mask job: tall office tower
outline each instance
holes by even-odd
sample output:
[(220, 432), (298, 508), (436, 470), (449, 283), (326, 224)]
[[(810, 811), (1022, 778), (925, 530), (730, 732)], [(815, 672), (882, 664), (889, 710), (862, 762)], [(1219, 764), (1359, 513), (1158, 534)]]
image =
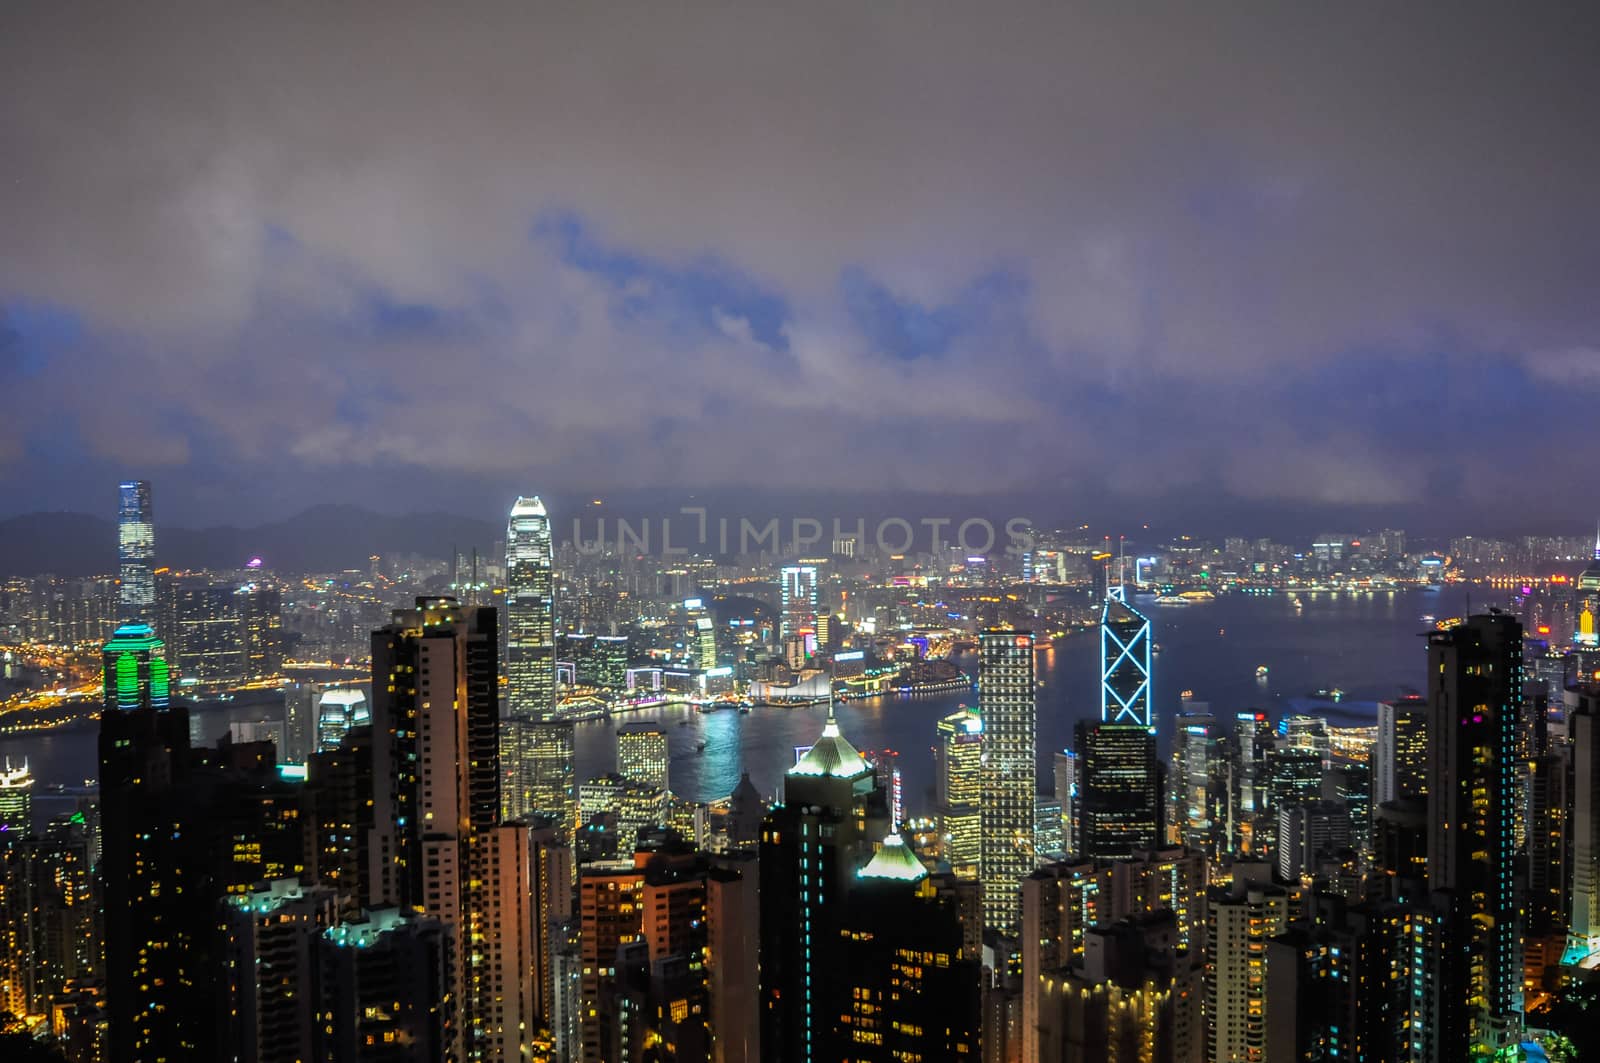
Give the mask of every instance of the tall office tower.
[(1421, 695), (1379, 702), (1377, 739), (1373, 749), (1372, 797), (1374, 806), (1406, 796), (1427, 796), (1427, 736), (1428, 702)]
[(815, 634), (818, 608), (817, 568), (810, 565), (784, 566), (781, 571), (780, 600), (780, 639)]
[(764, 1057), (789, 1063), (825, 1058), (833, 1043), (840, 1002), (833, 996), (838, 985), (841, 905), (856, 872), (871, 856), (872, 838), (888, 834), (887, 807), (870, 766), (842, 735), (831, 712), (819, 739), (785, 775), (783, 803), (775, 805), (763, 823), (759, 850), (761, 1043)]
[(296, 879), (281, 879), (264, 884), (264, 888), (229, 896), (222, 907), (226, 1003), (225, 1058), (251, 1063), (297, 1063), (311, 1059), (318, 1017), (312, 947), (318, 934), (336, 922), (336, 893), (326, 887), (304, 886)]
[(82, 823), (64, 816), (52, 821), (39, 836), (0, 835), (0, 1009), (18, 1016), (47, 1014), (72, 982), (94, 978), (99, 966), (99, 939), (95, 931), (96, 914), (89, 837)]
[(118, 531), (120, 589), (118, 619), (123, 623), (138, 621), (153, 622), (155, 606), (154, 555), (155, 540), (151, 503), (151, 490), (148, 480), (123, 481), (119, 487)]
[(712, 1041), (711, 1063), (756, 1063), (760, 1060), (759, 985), (760, 900), (756, 853), (748, 851), (725, 854), (717, 858), (707, 876), (707, 946), (706, 957)]
[(458, 1012), (456, 1049), (476, 1058), (501, 1059), (516, 1046), (502, 1035), (532, 1021), (530, 1004), (505, 986), (503, 973), (526, 961), (530, 930), (506, 923), (531, 918), (527, 905), (509, 906), (500, 897), (509, 884), (496, 880), (507, 868), (526, 867), (526, 850), (506, 852), (515, 845), (499, 829), (497, 614), (492, 607), (464, 608), (450, 598), (418, 598), (415, 609), (395, 611), (391, 625), (372, 633), (373, 833), (369, 848), (373, 893), (381, 902), (437, 918), (451, 937), (454, 987), (449, 997)]
[(1242, 712), (1235, 715), (1230, 754), (1232, 777), (1230, 788), (1230, 829), (1229, 848), (1235, 854), (1250, 855), (1260, 851), (1264, 844), (1270, 844), (1271, 825), (1259, 823), (1266, 810), (1265, 756), (1272, 743), (1272, 727), (1264, 712)]
[(1155, 737), (1144, 727), (1080, 722), (1077, 728), (1078, 757), (1082, 772), (1078, 810), (1079, 850), (1083, 856), (1102, 858), (1122, 857), (1163, 845), (1164, 837), (1161, 765), (1157, 762)]
[(1151, 630), (1147, 619), (1127, 605), (1118, 594), (1105, 600), (1101, 621), (1101, 718), (1098, 724), (1079, 724), (1077, 743), (1082, 773), (1078, 806), (1079, 849), (1089, 857), (1117, 857), (1160, 846), (1164, 840), (1163, 789), (1151, 714)]
[(1522, 710), (1522, 630), (1515, 618), (1494, 611), (1428, 636), (1429, 688), (1428, 798), (1429, 802), (1428, 870), (1430, 890), (1450, 892), (1452, 908), (1444, 940), (1450, 951), (1441, 960), (1440, 1044), (1446, 1058), (1461, 1059), (1492, 1055), (1518, 1042), (1522, 1010), (1521, 950), (1514, 868), (1515, 739)]
[(323, 691), (316, 701), (316, 730), (317, 734), (316, 751), (321, 752), (337, 749), (351, 729), (371, 724), (371, 715), (365, 694), (359, 688), (340, 688)]
[(1209, 712), (1191, 710), (1180, 713), (1175, 719), (1173, 733), (1173, 763), (1169, 789), (1172, 795), (1170, 833), (1177, 835), (1169, 840), (1194, 848), (1214, 857), (1227, 850), (1227, 801), (1230, 763), (1227, 754), (1227, 738), (1219, 720)]
[(1573, 643), (1575, 647), (1586, 650), (1600, 649), (1600, 531), (1597, 531), (1596, 543), (1593, 562), (1579, 575), (1574, 584), (1575, 606), (1575, 617)]
[(1568, 939), (1563, 960), (1566, 964), (1593, 967), (1600, 956), (1600, 686), (1589, 685), (1579, 691), (1577, 708), (1569, 711), (1567, 722), (1571, 759), (1571, 789), (1570, 838), (1571, 880), (1568, 910)]
[(717, 649), (715, 625), (713, 619), (707, 616), (700, 616), (695, 619), (695, 666), (703, 671), (709, 671), (717, 666)]
[(8, 755), (0, 766), (0, 843), (29, 834), (32, 830), (32, 793), (34, 782), (26, 757), (15, 764)]
[(976, 1058), (980, 1047), (979, 962), (965, 955), (963, 930), (955, 897), (935, 890), (926, 869), (896, 834), (889, 834), (869, 861), (858, 872), (841, 902), (838, 965), (823, 976), (836, 985), (833, 1015), (842, 1019), (831, 1040), (833, 1051), (818, 1054), (820, 1058), (850, 1058), (868, 1061)]
[(1101, 643), (1101, 723), (1138, 726), (1148, 730), (1152, 725), (1151, 707), (1152, 681), (1151, 655), (1152, 641), (1149, 621), (1118, 597), (1109, 597), (1104, 603), (1100, 627)]
[(451, 1048), (460, 1043), (456, 1009), (450, 1006), (452, 988), (459, 980), (451, 968), (455, 953), (449, 931), (439, 921), (389, 907), (366, 912), (361, 919), (344, 922), (323, 932), (314, 941), (318, 1011), (315, 1060), (381, 1060), (387, 1063), (433, 1063), (460, 1058)]
[(669, 759), (667, 735), (664, 727), (659, 721), (625, 723), (617, 730), (617, 759), (619, 775), (665, 795), (669, 789)]
[(936, 726), (935, 763), (935, 802), (939, 834), (945, 858), (955, 873), (964, 877), (977, 877), (981, 850), (980, 826), (983, 791), (982, 734), (982, 716), (964, 708), (941, 719)]
[(554, 577), (551, 526), (544, 504), (536, 497), (518, 497), (511, 510), (506, 541), (506, 584), (508, 713), (512, 716), (540, 720), (550, 718), (555, 708)]
[(1041, 974), (1038, 995), (1041, 999), (1036, 1035), (1038, 1054), (1026, 1058), (1074, 1063), (1097, 1063), (1110, 1059), (1152, 1063), (1193, 1063), (1203, 1045), (1200, 972), (1175, 945), (1176, 922), (1171, 912), (1156, 912), (1087, 930), (1084, 954), (1070, 966)]
[(1320, 860), (1327, 854), (1333, 854), (1351, 847), (1353, 831), (1349, 806), (1337, 801), (1317, 801), (1313, 802), (1289, 802), (1277, 808), (1277, 827), (1275, 843), (1278, 876), (1289, 883), (1314, 878)]
[(1265, 953), (1268, 942), (1287, 930), (1290, 900), (1286, 891), (1261, 879), (1253, 880), (1237, 870), (1231, 887), (1213, 889), (1209, 898), (1205, 976), (1206, 991), (1207, 1059), (1210, 1063), (1277, 1063), (1266, 1055), (1266, 994)]
[(1081, 763), (1076, 752), (1069, 749), (1056, 752), (1053, 757), (1053, 768), (1055, 793), (1061, 808), (1062, 837), (1060, 843), (1060, 850), (1069, 857), (1080, 854), (1078, 823), (1078, 804), (1080, 793)]
[(571, 721), (538, 721), (513, 718), (502, 720), (502, 749), (511, 754), (505, 769), (504, 806), (507, 819), (546, 815), (570, 838), (578, 823), (577, 787), (573, 767), (575, 731)]
[(983, 788), (980, 821), (980, 880), (983, 884), (984, 926), (1009, 934), (1015, 932), (1020, 921), (1020, 883), (1037, 864), (1034, 850), (1036, 763), (1035, 639), (1031, 632), (989, 628), (979, 635), (979, 709), (982, 720)]
[(195, 986), (215, 986), (217, 904), (223, 895), (262, 879), (304, 874), (307, 847), (296, 789), (279, 781), (271, 744), (220, 745), (216, 751), (190, 750), (187, 711), (169, 704), (168, 677), (160, 643), (146, 624), (127, 624), (104, 646), (105, 701), (99, 739), (102, 833), (101, 877), (105, 918), (106, 970), (111, 1062), (213, 1057), (218, 1045), (217, 1008), (195, 1006)]

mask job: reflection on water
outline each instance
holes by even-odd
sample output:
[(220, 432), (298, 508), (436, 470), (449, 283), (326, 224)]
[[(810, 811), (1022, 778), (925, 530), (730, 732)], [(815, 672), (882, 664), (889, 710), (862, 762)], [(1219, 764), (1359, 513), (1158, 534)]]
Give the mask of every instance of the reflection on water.
[[(1304, 609), (1297, 613), (1286, 597), (1230, 596), (1179, 608), (1134, 601), (1151, 618), (1160, 652), (1153, 663), (1157, 720), (1169, 721), (1185, 688), (1220, 714), (1259, 708), (1276, 716), (1289, 711), (1315, 711), (1347, 723), (1371, 720), (1373, 700), (1425, 686), (1421, 614), (1461, 615), (1465, 594), (1448, 591), (1365, 595), (1303, 595)], [(685, 706), (620, 718), (660, 718), (667, 722), (673, 790), (697, 801), (727, 796), (746, 769), (761, 792), (774, 794), (797, 746), (810, 745), (821, 730), (825, 708), (759, 708), (745, 715), (730, 711), (701, 714)], [(843, 732), (857, 748), (898, 750), (908, 812), (918, 815), (931, 809), (932, 746), (936, 720), (977, 699), (971, 692), (847, 702), (836, 708)], [(1049, 786), (1049, 754), (1070, 744), (1073, 725), (1098, 713), (1098, 642), (1092, 632), (1068, 638), (1040, 656), (1039, 747), (1042, 779)], [(0, 740), (0, 756), (28, 756), (40, 783), (78, 784), (95, 773), (95, 729), (84, 729)], [(575, 751), (579, 779), (611, 769), (617, 721), (579, 724)], [(226, 731), (229, 722), (266, 718), (272, 707), (236, 705), (204, 713), (201, 722), (210, 741)], [(1347, 693), (1339, 706), (1310, 700), (1311, 692), (1337, 687)], [(1257, 679), (1260, 665), (1268, 666), (1268, 676)]]

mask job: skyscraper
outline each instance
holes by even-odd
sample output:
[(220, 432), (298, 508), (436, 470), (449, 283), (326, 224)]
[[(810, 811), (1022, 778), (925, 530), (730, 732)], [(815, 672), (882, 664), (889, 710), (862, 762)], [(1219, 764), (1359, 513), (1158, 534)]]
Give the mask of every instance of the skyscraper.
[(1487, 1058), (1517, 1043), (1522, 1009), (1522, 953), (1515, 879), (1516, 736), (1523, 705), (1522, 630), (1515, 618), (1498, 612), (1471, 617), (1449, 629), (1429, 634), (1428, 885), (1435, 893), (1448, 891), (1450, 910), (1442, 940), (1439, 1033), (1445, 1059)]
[(1378, 703), (1378, 732), (1373, 751), (1372, 799), (1374, 806), (1406, 796), (1427, 796), (1427, 731), (1428, 703), (1422, 696), (1412, 696)]
[(32, 799), (33, 779), (26, 758), (16, 764), (7, 756), (0, 764), (0, 842), (29, 834), (32, 828)]
[(1081, 769), (1080, 795), (1076, 805), (1080, 852), (1089, 857), (1122, 857), (1163, 843), (1163, 788), (1151, 718), (1150, 622), (1115, 595), (1106, 599), (1101, 618), (1101, 721), (1095, 724), (1080, 723), (1076, 733)]
[(1572, 762), (1572, 806), (1570, 820), (1571, 883), (1568, 919), (1568, 939), (1563, 962), (1569, 964), (1593, 964), (1595, 955), (1600, 953), (1600, 687), (1591, 685), (1581, 691), (1578, 709), (1569, 713), (1568, 723)]
[(887, 834), (887, 808), (870, 765), (843, 736), (831, 711), (819, 739), (785, 775), (783, 803), (774, 807), (762, 825), (759, 862), (761, 929), (761, 1043), (766, 1059), (797, 1063), (822, 1057), (831, 1040), (836, 1012), (831, 994), (839, 939), (838, 905), (853, 876), (870, 854), (872, 834)]
[(617, 758), (619, 775), (660, 792), (664, 800), (669, 787), (669, 757), (666, 731), (660, 721), (624, 723), (617, 731)]
[(1034, 832), (1035, 828), (1036, 750), (1035, 639), (1029, 631), (989, 629), (979, 635), (979, 704), (982, 721), (983, 795), (980, 822), (980, 879), (983, 886), (984, 926), (1013, 934), (1021, 921), (1020, 884), (1035, 868)]
[(507, 620), (506, 669), (508, 684), (508, 710), (511, 717), (541, 720), (550, 718), (555, 708), (554, 570), (550, 521), (543, 502), (536, 496), (518, 498), (510, 511), (506, 544), (506, 612)]
[(1288, 929), (1289, 897), (1284, 889), (1266, 881), (1265, 867), (1259, 866), (1259, 876), (1247, 876), (1237, 866), (1232, 886), (1214, 888), (1209, 899), (1205, 969), (1208, 1060), (1212, 1063), (1277, 1063), (1265, 1055), (1267, 986), (1265, 964), (1268, 942)]
[(123, 481), (119, 487), (118, 531), (120, 592), (119, 601), (119, 621), (126, 622), (142, 620), (153, 621), (155, 605), (154, 554), (154, 531), (151, 504), (151, 489), (148, 480)]
[(1573, 644), (1579, 648), (1589, 650), (1600, 648), (1600, 531), (1597, 531), (1594, 561), (1576, 578), (1574, 590), (1576, 599), (1574, 613)]
[(1148, 729), (1151, 725), (1152, 666), (1150, 621), (1116, 596), (1105, 600), (1100, 627), (1101, 643), (1101, 719), (1102, 723), (1135, 725)]
[(981, 810), (983, 794), (982, 716), (968, 709), (962, 709), (941, 719), (936, 726), (935, 763), (935, 801), (939, 832), (946, 859), (955, 873), (964, 877), (974, 877), (978, 874), (981, 846)]
[[(450, 598), (418, 598), (414, 609), (395, 611), (391, 624), (372, 634), (373, 839), (369, 848), (375, 901), (436, 918), (450, 936), (455, 983), (448, 996), (458, 1013), (462, 1045), (477, 1059), (515, 1058), (518, 1031), (533, 1021), (531, 984), (526, 976), (530, 949), (526, 831), (500, 824), (498, 752), (498, 633), (493, 607), (464, 608)], [(520, 903), (508, 898), (508, 870), (521, 866)]]
[(217, 1057), (219, 1012), (208, 993), (215, 984), (217, 905), (224, 894), (266, 878), (297, 876), (305, 872), (307, 845), (296, 790), (279, 780), (270, 743), (221, 745), (215, 750), (190, 750), (187, 710), (169, 703), (169, 678), (160, 643), (146, 623), (123, 624), (104, 648), (105, 699), (99, 738), (106, 985), (111, 1063)]
[(780, 606), (780, 637), (786, 639), (803, 635), (807, 632), (815, 633), (818, 607), (817, 580), (817, 569), (810, 565), (784, 566), (781, 571)]

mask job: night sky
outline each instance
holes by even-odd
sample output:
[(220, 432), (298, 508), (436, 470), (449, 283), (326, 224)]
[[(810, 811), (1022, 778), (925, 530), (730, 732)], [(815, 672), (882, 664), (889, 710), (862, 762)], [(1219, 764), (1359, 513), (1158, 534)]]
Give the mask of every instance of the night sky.
[(497, 513), (517, 491), (600, 493), (640, 488), (1040, 493), (1128, 500), (1130, 510), (1181, 497), (1227, 506), (1409, 507), (1464, 520), (1588, 521), (1600, 506), (1595, 444), (1600, 385), (1600, 31), (1592, 5), (1150, 5), (973, 4), (615, 5), (77, 5), (38, 1), (0, 8), (0, 517), (45, 508), (111, 513), (118, 476), (154, 479), (163, 520), (195, 524), (280, 518), (317, 502)]

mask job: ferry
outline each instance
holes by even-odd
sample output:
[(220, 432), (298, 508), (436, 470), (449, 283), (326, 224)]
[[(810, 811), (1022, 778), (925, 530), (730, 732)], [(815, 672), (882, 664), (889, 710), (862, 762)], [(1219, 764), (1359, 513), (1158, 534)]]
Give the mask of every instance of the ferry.
[(1269, 669), (1267, 665), (1263, 664), (1257, 667), (1255, 671), (1255, 675), (1257, 679), (1266, 679), (1269, 674)]

